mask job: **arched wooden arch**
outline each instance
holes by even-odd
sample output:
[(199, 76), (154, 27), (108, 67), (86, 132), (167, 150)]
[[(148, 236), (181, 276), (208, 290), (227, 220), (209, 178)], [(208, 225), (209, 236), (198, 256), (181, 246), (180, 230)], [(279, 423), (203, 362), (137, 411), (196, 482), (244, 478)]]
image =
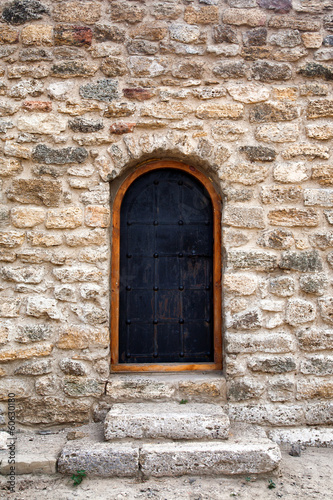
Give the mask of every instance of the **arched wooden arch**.
[[(220, 370), (222, 366), (222, 286), (221, 237), (221, 199), (210, 180), (202, 173), (193, 166), (176, 161), (161, 160), (150, 162), (140, 166), (124, 180), (115, 197), (113, 206), (112, 229), (111, 297), (111, 372), (160, 372)], [(120, 227), (121, 207), (125, 194), (132, 183), (142, 175), (157, 169), (177, 169), (184, 172), (197, 179), (208, 191), (213, 206), (213, 327), (214, 361), (205, 363), (145, 363), (135, 364), (119, 363), (119, 305), (120, 283)]]

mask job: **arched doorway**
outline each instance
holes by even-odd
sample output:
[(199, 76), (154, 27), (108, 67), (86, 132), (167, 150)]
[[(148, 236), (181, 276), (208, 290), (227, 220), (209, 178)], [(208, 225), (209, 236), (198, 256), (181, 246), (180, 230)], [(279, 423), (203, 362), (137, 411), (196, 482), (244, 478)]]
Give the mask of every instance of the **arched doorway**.
[(222, 356), (221, 327), (221, 218), (220, 199), (210, 181), (194, 167), (174, 161), (158, 161), (149, 163), (136, 169), (122, 184), (115, 198), (113, 210), (111, 333), (111, 353), (112, 371), (167, 371), (220, 369)]

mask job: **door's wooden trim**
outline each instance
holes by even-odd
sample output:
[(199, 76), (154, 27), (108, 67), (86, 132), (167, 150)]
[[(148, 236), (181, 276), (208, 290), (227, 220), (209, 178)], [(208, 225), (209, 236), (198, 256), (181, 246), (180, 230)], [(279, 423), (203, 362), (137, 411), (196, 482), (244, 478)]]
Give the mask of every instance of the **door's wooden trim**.
[[(113, 205), (112, 228), (111, 284), (111, 371), (118, 372), (124, 371), (131, 372), (156, 372), (198, 370), (202, 371), (209, 370), (220, 370), (222, 366), (222, 280), (221, 227), (221, 200), (212, 183), (207, 177), (194, 167), (177, 161), (159, 160), (138, 166), (136, 170), (125, 179), (117, 192)], [(153, 364), (131, 364), (119, 363), (119, 294), (120, 272), (120, 219), (121, 205), (126, 191), (137, 178), (148, 172), (163, 168), (176, 169), (184, 171), (196, 178), (203, 184), (210, 196), (213, 207), (213, 236), (214, 240), (213, 247), (214, 254), (213, 259), (213, 300), (214, 322), (214, 363), (175, 363)]]

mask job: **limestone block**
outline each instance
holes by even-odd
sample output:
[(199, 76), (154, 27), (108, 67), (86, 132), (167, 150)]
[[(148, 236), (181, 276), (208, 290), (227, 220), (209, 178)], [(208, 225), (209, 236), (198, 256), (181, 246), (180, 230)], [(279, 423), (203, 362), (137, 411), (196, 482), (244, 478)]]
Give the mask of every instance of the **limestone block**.
[(65, 378), (63, 382), (63, 389), (64, 393), (72, 397), (79, 397), (92, 396), (97, 397), (101, 396), (104, 392), (105, 382), (85, 377), (79, 377), (71, 376)]
[(317, 226), (319, 224), (319, 220), (318, 213), (313, 209), (307, 209), (288, 208), (284, 209), (271, 210), (268, 214), (268, 217), (270, 225), (278, 226), (297, 227), (297, 226), (302, 227), (304, 226), (311, 227)]
[(316, 99), (318, 100), (313, 100), (309, 102), (307, 109), (307, 118), (310, 119), (314, 119), (328, 117), (333, 117), (333, 99)]
[(232, 328), (238, 330), (254, 330), (259, 329), (262, 325), (262, 319), (260, 311), (257, 309), (253, 309), (233, 315), (232, 317), (227, 319), (227, 327)]
[(281, 458), (279, 447), (266, 440), (247, 444), (232, 442), (212, 442), (196, 444), (192, 443), (175, 443), (171, 446), (167, 444), (156, 444), (144, 445), (141, 450), (140, 459), (141, 470), (145, 476), (152, 477), (191, 475), (209, 475), (213, 476), (222, 474), (233, 475), (248, 473), (268, 472), (276, 468)]
[(264, 228), (265, 226), (263, 209), (260, 207), (246, 207), (234, 205), (226, 207), (224, 214), (224, 223), (234, 227), (257, 228)]
[(67, 1), (60, 4), (55, 4), (53, 8), (53, 20), (60, 22), (83, 22), (87, 24), (93, 24), (99, 20), (101, 12), (101, 4), (93, 1), (87, 1), (83, 3), (79, 1)]
[(265, 165), (261, 165), (250, 163), (242, 163), (240, 162), (234, 165), (226, 165), (220, 168), (219, 173), (219, 178), (224, 181), (237, 182), (248, 186), (257, 184), (264, 181), (268, 175), (269, 171), (269, 167)]
[(256, 353), (260, 352), (271, 353), (287, 353), (295, 351), (295, 340), (293, 336), (282, 331), (278, 332), (241, 334), (227, 333), (227, 351), (229, 354), (248, 353)]
[(12, 378), (0, 379), (0, 401), (8, 401), (10, 393), (15, 392), (15, 399), (22, 399), (26, 398), (30, 396), (31, 390), (28, 381), (23, 381), (19, 379)]
[(267, 82), (279, 80), (283, 81), (288, 80), (292, 77), (292, 71), (290, 65), (286, 63), (279, 63), (263, 61), (256, 61), (252, 66), (252, 74), (255, 79), (260, 81)]
[(13, 281), (17, 283), (25, 283), (36, 284), (40, 283), (43, 279), (45, 270), (41, 267), (32, 267), (34, 266), (24, 267), (15, 268), (7, 266), (6, 267), (0, 268), (0, 272), (1, 278), (7, 281)]
[(305, 399), (309, 400), (314, 399), (331, 399), (333, 395), (333, 379), (327, 379), (327, 380), (311, 378), (311, 380), (309, 379), (300, 380), (297, 384), (297, 388), (296, 399), (301, 400)]
[(333, 125), (331, 124), (318, 124), (314, 125), (307, 125), (306, 130), (308, 137), (319, 140), (325, 140), (332, 139), (333, 137)]
[(58, 460), (58, 472), (65, 474), (74, 474), (79, 470), (84, 470), (89, 477), (99, 476), (102, 477), (132, 477), (138, 475), (139, 469), (139, 449), (128, 444), (98, 443), (89, 443), (79, 444), (74, 442), (66, 445), (62, 451)]
[(52, 366), (50, 360), (36, 360), (32, 361), (28, 361), (23, 363), (16, 368), (13, 375), (32, 376), (36, 376), (48, 374), (52, 371)]
[(295, 385), (292, 380), (287, 379), (283, 378), (275, 379), (268, 383), (268, 396), (271, 402), (284, 402), (291, 401), (294, 397)]
[(23, 132), (42, 134), (59, 134), (65, 130), (66, 130), (67, 123), (66, 119), (60, 116), (51, 114), (43, 115), (39, 113), (37, 114), (22, 115), (18, 117), (16, 125), (18, 129)]
[(299, 183), (309, 179), (310, 175), (309, 174), (309, 170), (306, 164), (298, 162), (297, 163), (287, 162), (289, 163), (277, 164), (274, 168), (273, 173), (273, 177), (276, 181), (284, 183)]
[(298, 116), (298, 112), (296, 104), (290, 102), (270, 101), (264, 103), (258, 104), (253, 107), (250, 112), (250, 122), (262, 123), (265, 122), (271, 122), (288, 121), (296, 119)]
[(214, 67), (213, 65), (212, 71), (214, 75), (219, 77), (223, 79), (229, 80), (231, 78), (240, 78), (245, 77), (246, 73), (247, 65), (241, 60), (234, 61), (232, 62), (221, 60)]
[(228, 264), (230, 264), (232, 269), (238, 269), (262, 271), (270, 271), (274, 270), (277, 266), (277, 259), (275, 255), (271, 253), (266, 252), (254, 251), (230, 251), (228, 254)]
[(300, 299), (289, 299), (287, 304), (286, 313), (286, 319), (287, 323), (293, 326), (297, 326), (306, 323), (314, 321), (316, 314), (316, 308), (314, 304), (310, 302)]
[(94, 267), (77, 267), (73, 266), (71, 267), (63, 267), (58, 269), (54, 269), (53, 273), (56, 278), (64, 283), (72, 283), (77, 281), (82, 282), (100, 281), (103, 275), (102, 271)]
[(27, 238), (31, 246), (37, 246), (46, 247), (58, 246), (62, 244), (63, 240), (62, 235), (58, 234), (54, 234), (46, 232), (40, 231), (32, 231), (27, 233)]
[(32, 316), (39, 318), (39, 317), (47, 315), (49, 318), (57, 320), (63, 319), (61, 313), (58, 309), (57, 305), (57, 301), (53, 299), (48, 299), (43, 297), (33, 296), (29, 296), (27, 302), (27, 309), (26, 311), (27, 315)]
[(236, 8), (238, 9), (229, 8), (231, 9), (225, 9), (222, 16), (223, 22), (227, 24), (238, 25), (236, 26), (244, 25), (248, 25), (253, 27), (265, 25), (266, 19), (266, 14), (262, 11), (258, 9), (242, 9)]
[(14, 318), (19, 317), (20, 313), (21, 301), (20, 299), (15, 299), (7, 297), (3, 297), (5, 298), (1, 298), (0, 305), (0, 317), (10, 318)]
[(305, 189), (304, 192), (304, 205), (310, 206), (314, 206), (333, 207), (333, 189)]
[(244, 377), (242, 378), (238, 378), (229, 382), (228, 387), (228, 400), (233, 401), (243, 401), (251, 399), (256, 399), (260, 397), (264, 391), (264, 386), (263, 384), (248, 377)]
[(126, 401), (126, 402), (133, 401), (133, 402), (142, 400), (143, 401), (167, 400), (174, 399), (176, 392), (176, 385), (174, 382), (170, 383), (166, 383), (162, 380), (155, 380), (148, 376), (142, 376), (132, 377), (129, 379), (125, 376), (116, 376), (118, 377), (113, 377), (107, 382), (106, 389), (106, 394), (111, 401), (117, 402)]
[(13, 225), (18, 228), (30, 228), (40, 224), (44, 222), (45, 216), (45, 210), (41, 208), (34, 207), (24, 208), (17, 207), (11, 209), (11, 220)]
[(279, 374), (288, 372), (296, 370), (296, 365), (295, 358), (290, 356), (258, 356), (251, 358), (248, 362), (248, 366), (251, 370), (255, 372), (259, 372)]
[(19, 423), (31, 425), (48, 424), (56, 425), (57, 424), (84, 423), (88, 422), (91, 406), (90, 402), (82, 400), (69, 400), (64, 398), (53, 396), (47, 396), (42, 398), (33, 396), (24, 401), (18, 401), (16, 407), (16, 416)]
[(306, 423), (310, 425), (331, 425), (333, 420), (333, 406), (332, 402), (323, 401), (316, 403), (308, 404), (306, 408), (305, 413)]
[(318, 295), (323, 295), (327, 289), (328, 283), (328, 279), (324, 273), (315, 273), (317, 274), (312, 274), (301, 276), (299, 281), (301, 290), (306, 293)]
[(83, 212), (81, 208), (77, 207), (67, 207), (69, 208), (49, 210), (47, 213), (45, 225), (47, 229), (71, 229), (76, 228), (81, 226), (83, 221)]
[[(66, 234), (65, 237), (66, 244), (71, 247), (78, 247), (92, 245), (99, 245), (106, 244), (106, 232), (102, 229), (97, 228), (90, 230), (84, 230), (77, 234)], [(91, 201), (89, 198), (89, 202)]]
[(293, 234), (289, 231), (282, 229), (277, 229), (275, 230), (267, 230), (263, 231), (257, 241), (257, 244), (263, 247), (269, 248), (280, 249), (287, 249), (291, 247), (294, 243), (294, 238)]
[(256, 84), (247, 83), (249, 84), (229, 84), (227, 87), (228, 93), (232, 96), (234, 100), (239, 101), (243, 103), (250, 104), (265, 101), (269, 98), (270, 92), (268, 87)]
[(158, 403), (142, 403), (114, 404), (106, 417), (104, 425), (104, 434), (106, 440), (120, 439), (124, 438), (145, 439), (153, 439), (164, 438), (177, 440), (182, 439), (225, 439), (228, 437), (229, 425), (229, 420), (227, 416), (219, 405), (200, 403), (189, 403), (185, 405), (179, 405), (179, 403)]
[(24, 359), (28, 359), (34, 357), (47, 356), (51, 354), (53, 348), (53, 344), (41, 344), (33, 347), (29, 347), (24, 349), (17, 349), (19, 348), (11, 349), (3, 349), (0, 353), (0, 361), (5, 362), (10, 361), (14, 361)]
[(208, 5), (197, 9), (191, 6), (186, 7), (184, 14), (184, 21), (191, 25), (196, 24), (216, 24), (219, 19), (219, 12), (218, 7), (212, 5)]
[(300, 372), (304, 374), (316, 375), (321, 376), (329, 375), (333, 375), (333, 357), (329, 355), (312, 355), (305, 360), (301, 362), (300, 368)]
[(72, 359), (68, 358), (64, 358), (60, 360), (59, 365), (60, 369), (67, 375), (84, 376), (87, 374), (85, 366), (82, 362), (76, 361)]
[(33, 204), (51, 206), (58, 206), (62, 192), (61, 188), (61, 184), (59, 181), (34, 179), (14, 179), (7, 191), (7, 197), (11, 200), (26, 204)]
[(244, 274), (226, 274), (224, 277), (224, 286), (227, 291), (239, 295), (249, 295), (253, 294), (256, 290), (257, 286), (257, 281), (255, 277)]
[(0, 234), (0, 247), (14, 248), (22, 245), (25, 239), (25, 233), (18, 232), (14, 231), (1, 231)]
[(0, 158), (0, 175), (1, 177), (5, 177), (15, 175), (21, 173), (23, 169), (20, 161), (16, 159), (6, 158)]
[(19, 79), (27, 77), (38, 79), (47, 77), (50, 73), (50, 66), (46, 63), (40, 62), (36, 64), (19, 64), (13, 65), (8, 67), (7, 75), (9, 79)]
[(37, 24), (39, 25), (29, 25), (24, 27), (21, 32), (21, 40), (24, 45), (31, 45), (35, 46), (42, 45), (53, 45), (53, 25), (43, 25)]
[(70, 325), (60, 332), (59, 339), (56, 346), (60, 349), (85, 349), (89, 347), (100, 347), (105, 348), (109, 346), (109, 332), (108, 328), (100, 327), (95, 329), (84, 326), (78, 325)]

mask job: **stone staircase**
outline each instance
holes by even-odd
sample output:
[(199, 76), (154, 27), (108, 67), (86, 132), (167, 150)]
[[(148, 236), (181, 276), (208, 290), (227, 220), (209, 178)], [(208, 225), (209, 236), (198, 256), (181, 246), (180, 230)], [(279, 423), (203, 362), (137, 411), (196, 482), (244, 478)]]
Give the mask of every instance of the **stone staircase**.
[(221, 404), (192, 402), (184, 404), (177, 402), (155, 402), (115, 403), (107, 415), (104, 425), (104, 442), (90, 440), (70, 441), (64, 447), (58, 460), (58, 471), (65, 474), (72, 474), (79, 470), (85, 470), (89, 476), (117, 477), (154, 477), (192, 475), (223, 475), (268, 473), (278, 467), (281, 457), (279, 446), (268, 439), (262, 429), (237, 426), (237, 430), (232, 428)]

